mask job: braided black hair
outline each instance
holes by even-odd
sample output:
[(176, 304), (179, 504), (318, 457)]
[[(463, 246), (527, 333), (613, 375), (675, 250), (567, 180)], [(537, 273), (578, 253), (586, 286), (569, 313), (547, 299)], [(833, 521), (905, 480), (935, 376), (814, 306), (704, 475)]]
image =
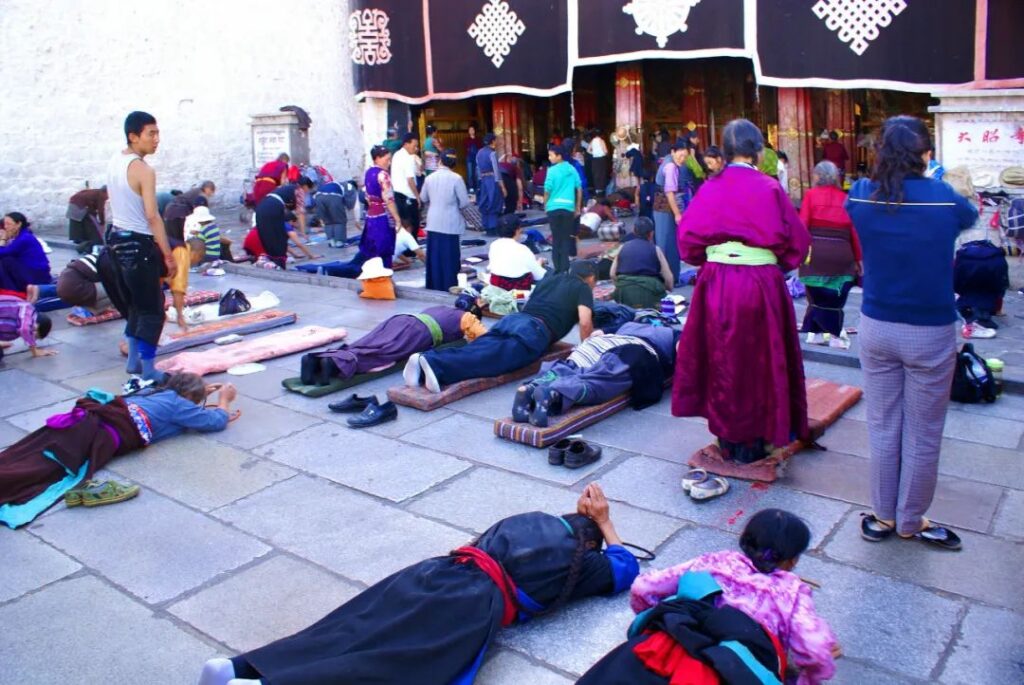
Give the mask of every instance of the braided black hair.
[(779, 509), (765, 509), (753, 515), (749, 520), (740, 538), (740, 547), (760, 572), (769, 574), (776, 570), (781, 563), (797, 558), (808, 548), (810, 540), (810, 531), (803, 519), (789, 512)]
[(544, 615), (558, 610), (568, 602), (578, 582), (583, 569), (583, 562), (587, 552), (593, 549), (599, 549), (603, 543), (604, 537), (596, 523), (590, 518), (580, 514), (574, 513), (561, 516), (573, 530), (576, 541), (576, 546), (565, 582), (558, 596), (547, 608), (533, 615)]
[(916, 117), (901, 115), (887, 119), (883, 125), (874, 168), (870, 178), (878, 185), (871, 198), (889, 203), (899, 204), (904, 200), (903, 182), (907, 177), (921, 176), (927, 167), (923, 155), (931, 149), (930, 135), (924, 122)]

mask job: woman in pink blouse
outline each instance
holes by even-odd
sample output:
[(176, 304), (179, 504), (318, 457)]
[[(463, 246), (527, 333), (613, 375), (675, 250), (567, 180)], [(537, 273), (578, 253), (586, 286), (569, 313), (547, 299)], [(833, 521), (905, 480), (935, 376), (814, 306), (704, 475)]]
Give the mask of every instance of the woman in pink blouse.
[(801, 554), (807, 549), (810, 539), (809, 529), (802, 519), (788, 512), (776, 509), (766, 509), (751, 517), (740, 539), (740, 551), (724, 551), (708, 553), (668, 569), (643, 574), (634, 581), (630, 595), (631, 608), (637, 613), (643, 612), (676, 593), (680, 577), (688, 572), (709, 572), (723, 591), (715, 603), (727, 605), (744, 612), (776, 637), (790, 656), (789, 662), (800, 670), (798, 685), (812, 685), (831, 679), (835, 672), (834, 658), (840, 654), (838, 643), (827, 623), (816, 612), (810, 589), (793, 571)]

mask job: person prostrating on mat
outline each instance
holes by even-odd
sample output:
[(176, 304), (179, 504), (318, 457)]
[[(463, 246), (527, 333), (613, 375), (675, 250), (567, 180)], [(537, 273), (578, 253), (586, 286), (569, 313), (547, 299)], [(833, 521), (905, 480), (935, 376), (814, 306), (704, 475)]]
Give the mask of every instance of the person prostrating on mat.
[(618, 593), (628, 589), (639, 571), (636, 559), (623, 547), (609, 515), (609, 505), (599, 485), (591, 483), (577, 502), (577, 513), (558, 516), (537, 512), (515, 515), (497, 522), (472, 543), (446, 555), (419, 562), (386, 578), (300, 632), (231, 659), (213, 658), (204, 665), (198, 685), (301, 684), (345, 685), (382, 684), (451, 685), (472, 683), (499, 628), (555, 611), (573, 599)]
[(406, 384), (413, 388), (423, 383), (430, 392), (440, 392), (442, 386), (473, 378), (493, 377), (519, 369), (539, 359), (551, 344), (561, 339), (579, 322), (580, 340), (586, 340), (592, 333), (593, 288), (596, 282), (596, 268), (591, 262), (575, 261), (567, 273), (548, 275), (538, 283), (522, 311), (505, 316), (485, 335), (461, 348), (433, 350), (411, 356), (403, 373)]

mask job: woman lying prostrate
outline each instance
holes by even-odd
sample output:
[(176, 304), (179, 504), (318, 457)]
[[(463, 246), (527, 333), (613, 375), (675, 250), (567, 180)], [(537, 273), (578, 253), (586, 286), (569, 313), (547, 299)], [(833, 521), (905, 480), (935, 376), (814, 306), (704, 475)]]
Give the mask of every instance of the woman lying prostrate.
[[(810, 532), (804, 521), (789, 512), (769, 508), (751, 516), (739, 540), (741, 551), (722, 551), (705, 554), (676, 566), (640, 576), (632, 586), (630, 601), (640, 626), (635, 623), (627, 649), (618, 648), (591, 669), (578, 683), (649, 685), (672, 683), (677, 669), (709, 669), (717, 675), (710, 662), (722, 668), (758, 670), (752, 652), (777, 666), (788, 663), (799, 669), (798, 684), (811, 685), (830, 679), (835, 673), (834, 659), (841, 654), (836, 638), (825, 621), (817, 615), (809, 587), (792, 571), (809, 544)], [(677, 641), (663, 638), (676, 625), (686, 624), (698, 632), (708, 616), (690, 614), (680, 623), (678, 618), (659, 621), (658, 617), (692, 611), (693, 600), (708, 596), (716, 608), (731, 607), (743, 613), (725, 611), (709, 622), (715, 635), (720, 636), (725, 626), (751, 626), (750, 618), (764, 630), (740, 632), (731, 642), (720, 637), (712, 641), (712, 650), (703, 642), (697, 655), (688, 653)], [(763, 668), (762, 672), (783, 680), (774, 668)], [(675, 657), (666, 660), (657, 657), (671, 653), (675, 648)], [(746, 650), (739, 643), (753, 643), (756, 649)], [(689, 643), (691, 632), (681, 640)], [(758, 642), (767, 649), (756, 650)]]
[[(119, 397), (93, 390), (78, 400), (70, 411), (49, 417), (43, 426), (0, 452), (0, 523), (15, 528), (28, 524), (72, 489), (89, 487), (89, 478), (115, 458), (188, 430), (207, 432), (221, 431), (241, 414), (230, 409), (238, 391), (230, 384), (206, 385), (200, 375), (184, 373), (172, 375), (164, 387), (145, 389), (134, 394)], [(111, 492), (93, 499), (96, 505), (120, 500), (117, 492)], [(216, 406), (208, 406), (208, 398), (215, 393), (219, 394)]]
[(447, 555), (419, 562), (386, 578), (299, 633), (231, 659), (218, 658), (207, 661), (199, 680), (200, 685), (291, 685), (395, 684), (442, 685), (471, 684), (498, 629), (558, 610), (568, 601), (594, 595), (613, 594), (627, 589), (638, 573), (638, 562), (622, 545), (609, 516), (608, 503), (598, 484), (590, 484), (578, 500), (577, 513), (557, 516), (537, 512), (515, 515), (497, 522), (474, 542)]

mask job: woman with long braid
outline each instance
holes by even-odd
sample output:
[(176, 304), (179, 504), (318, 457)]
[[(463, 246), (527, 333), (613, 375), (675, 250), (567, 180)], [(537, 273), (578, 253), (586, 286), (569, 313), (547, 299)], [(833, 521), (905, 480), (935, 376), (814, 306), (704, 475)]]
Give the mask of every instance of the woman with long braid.
[(468, 685), (475, 678), (487, 649), (500, 628), (557, 610), (569, 601), (595, 595), (619, 593), (629, 588), (639, 571), (636, 559), (623, 547), (610, 518), (608, 503), (600, 487), (592, 482), (579, 497), (576, 514), (555, 516), (537, 512), (515, 515), (497, 522), (470, 545), (443, 556), (420, 562), (387, 577), (301, 632), (231, 659), (217, 658), (205, 663), (199, 685), (339, 685), (365, 683), (435, 685)]

